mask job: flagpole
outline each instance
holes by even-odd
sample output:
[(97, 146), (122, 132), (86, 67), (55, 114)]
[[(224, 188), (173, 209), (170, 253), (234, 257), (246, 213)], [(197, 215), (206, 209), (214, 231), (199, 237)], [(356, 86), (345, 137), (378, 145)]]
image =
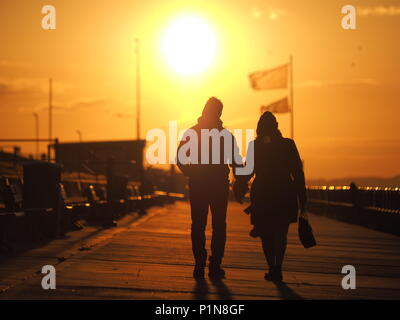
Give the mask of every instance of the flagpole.
[(49, 133), (48, 131), (49, 136), (48, 155), (48, 161), (52, 160), (51, 159), (51, 156), (50, 145), (53, 143), (52, 138), (53, 114), (52, 115), (53, 103), (52, 104), (53, 96), (53, 79), (51, 78), (49, 78), (49, 95), (48, 99), (49, 109), (49, 124), (48, 122), (49, 128)]
[(293, 88), (293, 57), (291, 54), (290, 59), (290, 92), (291, 110), (291, 138), (294, 139), (294, 107)]
[(140, 81), (140, 54), (139, 39), (135, 37), (136, 47), (136, 126), (137, 132), (136, 134), (137, 140), (140, 140), (140, 110)]
[(48, 100), (49, 108), (49, 138), (51, 144), (52, 136), (52, 78), (49, 78), (49, 85)]

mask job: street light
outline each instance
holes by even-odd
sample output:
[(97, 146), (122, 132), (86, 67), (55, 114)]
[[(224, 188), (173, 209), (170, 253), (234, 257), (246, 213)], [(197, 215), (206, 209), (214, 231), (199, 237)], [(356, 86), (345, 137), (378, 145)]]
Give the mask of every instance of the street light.
[(35, 112), (34, 111), (33, 115), (35, 118), (35, 126), (36, 144), (36, 158), (39, 159), (39, 117), (37, 113)]
[(141, 108), (140, 103), (141, 105), (140, 89), (141, 91), (140, 84), (140, 43), (138, 38), (135, 38), (135, 42), (136, 46), (135, 50), (136, 56), (136, 128), (137, 132), (136, 134), (137, 140), (140, 140), (140, 116)]
[(82, 134), (80, 130), (76, 130), (77, 135), (78, 133), (79, 138), (79, 142), (82, 143)]
[(82, 136), (82, 132), (80, 130), (76, 130), (76, 134), (77, 133), (79, 137), (79, 141), (78, 156), (78, 174), (79, 184), (81, 181), (81, 152)]

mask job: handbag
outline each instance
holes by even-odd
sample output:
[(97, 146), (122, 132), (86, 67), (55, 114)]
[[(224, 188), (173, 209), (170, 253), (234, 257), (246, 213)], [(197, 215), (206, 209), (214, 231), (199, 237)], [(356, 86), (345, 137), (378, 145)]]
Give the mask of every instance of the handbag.
[(303, 218), (305, 217), (300, 216), (298, 222), (298, 232), (300, 241), (305, 248), (310, 248), (317, 245), (315, 238), (313, 234), (312, 228), (308, 220), (309, 219)]

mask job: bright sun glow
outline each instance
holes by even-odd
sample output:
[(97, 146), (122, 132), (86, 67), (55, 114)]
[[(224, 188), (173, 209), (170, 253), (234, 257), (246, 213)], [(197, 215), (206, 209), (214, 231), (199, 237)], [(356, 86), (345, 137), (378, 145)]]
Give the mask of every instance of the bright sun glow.
[(177, 19), (168, 27), (164, 35), (162, 43), (162, 49), (168, 63), (176, 72), (187, 75), (192, 75), (197, 74), (205, 70), (210, 65), (214, 58), (216, 53), (216, 38), (214, 32), (206, 22), (200, 18), (195, 16), (186, 16)]

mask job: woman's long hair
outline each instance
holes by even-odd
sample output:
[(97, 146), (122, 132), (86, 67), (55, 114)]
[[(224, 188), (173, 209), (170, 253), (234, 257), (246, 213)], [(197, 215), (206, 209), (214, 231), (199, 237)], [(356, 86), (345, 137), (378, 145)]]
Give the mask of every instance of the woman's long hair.
[(265, 111), (261, 116), (258, 122), (256, 131), (257, 135), (257, 139), (262, 139), (265, 137), (269, 137), (272, 139), (276, 137), (281, 137), (281, 134), (278, 128), (278, 123), (275, 116), (269, 111)]

